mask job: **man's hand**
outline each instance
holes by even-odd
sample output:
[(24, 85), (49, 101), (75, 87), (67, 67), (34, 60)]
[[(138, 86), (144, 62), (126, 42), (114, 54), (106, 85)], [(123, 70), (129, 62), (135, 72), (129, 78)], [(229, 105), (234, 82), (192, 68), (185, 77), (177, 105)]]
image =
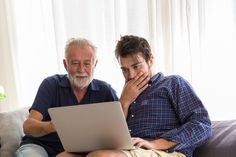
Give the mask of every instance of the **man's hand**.
[(176, 146), (176, 143), (171, 141), (169, 141), (165, 139), (161, 138), (156, 140), (151, 141), (145, 140), (141, 138), (135, 137), (136, 138), (132, 138), (132, 142), (134, 146), (141, 148), (148, 149), (162, 150), (166, 150), (172, 147)]
[(147, 149), (154, 149), (155, 147), (151, 142), (137, 137), (136, 138), (132, 138), (132, 142), (135, 147), (137, 147)]
[(133, 79), (126, 82), (123, 88), (123, 90), (121, 94), (120, 101), (122, 105), (123, 110), (126, 117), (127, 117), (128, 111), (128, 109), (130, 105), (138, 96), (141, 93), (148, 87), (148, 81), (150, 80), (150, 76), (146, 73), (141, 72), (137, 74)]

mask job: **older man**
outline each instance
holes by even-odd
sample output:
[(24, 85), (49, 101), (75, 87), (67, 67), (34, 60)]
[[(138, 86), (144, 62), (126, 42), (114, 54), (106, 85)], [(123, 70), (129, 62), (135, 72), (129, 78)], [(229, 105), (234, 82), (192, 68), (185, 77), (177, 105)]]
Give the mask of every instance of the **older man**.
[(54, 127), (51, 122), (48, 112), (48, 108), (55, 107), (102, 102), (109, 101), (113, 101), (118, 100), (116, 93), (112, 87), (104, 81), (93, 79), (94, 70), (96, 66), (97, 62), (96, 51), (96, 47), (89, 41), (85, 39), (80, 38), (74, 39), (69, 40), (66, 46), (65, 51), (65, 58), (63, 61), (65, 68), (69, 75), (57, 75), (51, 76), (43, 80), (38, 90), (36, 97), (30, 110), (29, 116), (24, 123), (23, 128), (26, 135), (22, 138), (21, 146), (16, 153), (17, 157), (53, 157), (60, 153), (64, 151), (61, 143)]

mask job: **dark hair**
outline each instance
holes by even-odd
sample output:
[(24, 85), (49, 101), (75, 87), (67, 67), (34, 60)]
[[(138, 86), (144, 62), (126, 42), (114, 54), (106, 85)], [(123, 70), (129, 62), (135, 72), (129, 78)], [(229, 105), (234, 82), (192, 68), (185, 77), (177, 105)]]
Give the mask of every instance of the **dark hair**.
[(137, 52), (141, 52), (146, 62), (149, 61), (152, 55), (151, 50), (151, 48), (147, 40), (141, 37), (136, 36), (132, 35), (125, 35), (127, 36), (122, 36), (118, 42), (116, 46), (115, 53), (116, 58), (118, 59), (120, 57), (127, 57), (129, 55), (133, 55), (139, 53)]

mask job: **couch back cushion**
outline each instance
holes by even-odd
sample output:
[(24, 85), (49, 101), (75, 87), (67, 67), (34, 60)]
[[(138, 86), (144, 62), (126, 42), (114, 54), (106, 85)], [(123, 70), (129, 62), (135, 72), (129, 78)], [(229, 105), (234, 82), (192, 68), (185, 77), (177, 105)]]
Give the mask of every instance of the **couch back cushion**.
[(235, 157), (236, 155), (236, 120), (229, 120), (227, 121), (213, 121), (212, 124), (212, 136), (209, 141), (200, 147), (196, 149), (196, 150), (194, 153), (194, 157)]

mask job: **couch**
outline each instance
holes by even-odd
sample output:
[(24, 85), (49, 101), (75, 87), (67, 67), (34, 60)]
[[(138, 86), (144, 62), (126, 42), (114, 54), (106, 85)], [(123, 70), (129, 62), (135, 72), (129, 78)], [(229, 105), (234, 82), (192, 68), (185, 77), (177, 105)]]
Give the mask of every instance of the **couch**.
[[(236, 157), (236, 120), (229, 120), (227, 121), (214, 121), (212, 122), (213, 134), (209, 141), (195, 150), (193, 157)], [(28, 114), (28, 108), (22, 108), (13, 111), (5, 112), (1, 112), (0, 115), (0, 157), (14, 157), (14, 153), (17, 148), (18, 148), (20, 141), (20, 140), (23, 135), (22, 124), (23, 122), (26, 118)]]
[(27, 108), (23, 108), (12, 111), (5, 112), (1, 112), (0, 115), (0, 157), (14, 157), (14, 153), (18, 146), (19, 146), (21, 138), (23, 135), (23, 131), (22, 126), (23, 122), (26, 118), (28, 114), (28, 108), (26, 107)]

